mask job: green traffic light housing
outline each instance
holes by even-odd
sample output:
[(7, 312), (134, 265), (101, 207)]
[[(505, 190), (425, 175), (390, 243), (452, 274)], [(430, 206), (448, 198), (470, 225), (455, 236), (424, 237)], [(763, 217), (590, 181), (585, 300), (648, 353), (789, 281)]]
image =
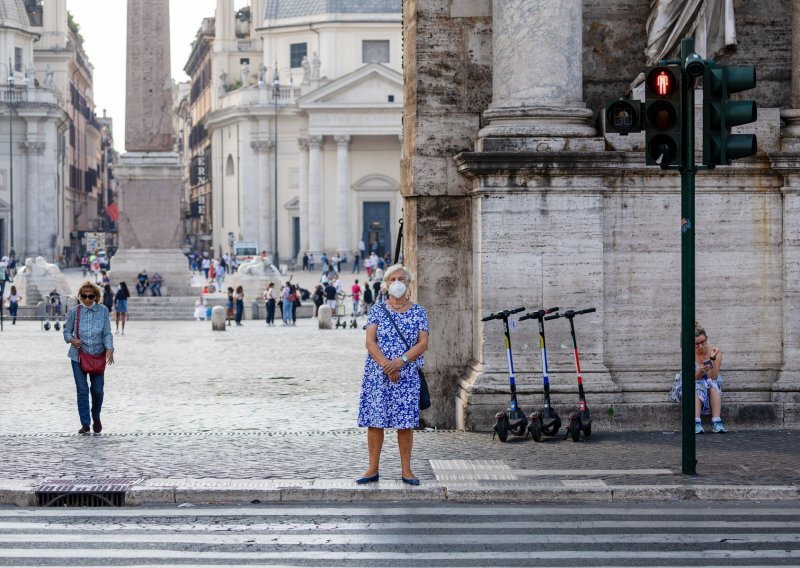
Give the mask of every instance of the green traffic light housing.
[(621, 135), (642, 132), (641, 101), (621, 98), (615, 99), (607, 100), (605, 104), (605, 130), (609, 133), (616, 133)]
[(645, 145), (646, 165), (659, 165), (662, 169), (680, 167), (682, 163), (682, 75), (680, 67), (664, 65), (647, 69), (645, 80), (645, 108), (644, 113)]
[(752, 89), (756, 87), (756, 72), (754, 67), (717, 67), (711, 62), (704, 72), (704, 98), (703, 102), (704, 122), (703, 143), (705, 163), (711, 167), (718, 165), (730, 165), (733, 160), (754, 155), (757, 151), (757, 137), (753, 134), (732, 134), (731, 129), (735, 126), (751, 123), (757, 121), (757, 106), (754, 100), (728, 100), (731, 94)]

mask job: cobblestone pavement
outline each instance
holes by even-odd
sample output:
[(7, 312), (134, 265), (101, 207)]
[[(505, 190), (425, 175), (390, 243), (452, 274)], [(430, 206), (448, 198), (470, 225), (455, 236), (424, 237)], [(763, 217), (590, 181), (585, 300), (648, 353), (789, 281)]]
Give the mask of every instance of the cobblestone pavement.
[[(362, 472), (366, 461), (365, 432), (355, 428), (359, 387), (365, 353), (362, 330), (319, 331), (313, 320), (298, 320), (298, 326), (267, 328), (259, 321), (246, 321), (244, 327), (212, 333), (210, 323), (131, 321), (125, 336), (115, 336), (117, 364), (108, 370), (103, 435), (79, 436), (73, 384), (62, 336), (25, 320), (0, 333), (3, 405), (0, 417), (0, 479), (30, 480), (66, 476), (139, 476), (147, 478), (298, 479), (351, 479)], [(465, 477), (490, 485), (495, 480), (567, 480), (598, 479), (610, 484), (652, 485), (681, 484), (799, 485), (800, 445), (795, 431), (746, 431), (697, 437), (698, 479), (681, 475), (681, 435), (674, 432), (619, 433), (596, 430), (589, 441), (579, 443), (546, 437), (543, 443), (513, 438), (505, 445), (483, 433), (424, 431), (416, 434), (413, 468), (423, 480)], [(381, 473), (390, 480), (400, 473), (394, 434), (387, 433)]]

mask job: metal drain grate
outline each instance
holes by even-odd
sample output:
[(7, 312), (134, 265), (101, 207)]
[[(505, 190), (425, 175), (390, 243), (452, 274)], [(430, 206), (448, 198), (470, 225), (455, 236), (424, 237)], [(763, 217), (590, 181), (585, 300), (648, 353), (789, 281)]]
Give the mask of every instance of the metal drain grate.
[(58, 506), (67, 507), (112, 507), (125, 506), (125, 494), (128, 488), (140, 482), (142, 478), (134, 477), (117, 477), (111, 478), (51, 479), (40, 482), (35, 491), (37, 506), (48, 507)]

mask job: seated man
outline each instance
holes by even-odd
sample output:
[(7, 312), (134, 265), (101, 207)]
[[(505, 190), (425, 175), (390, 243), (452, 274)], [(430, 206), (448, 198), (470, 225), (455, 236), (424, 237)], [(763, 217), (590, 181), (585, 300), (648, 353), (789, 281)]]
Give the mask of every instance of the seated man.
[(161, 296), (161, 287), (163, 282), (163, 278), (160, 274), (156, 272), (152, 278), (150, 282), (151, 282), (150, 286), (151, 292), (153, 296)]
[(146, 270), (142, 270), (137, 276), (137, 281), (136, 288), (138, 296), (143, 296), (145, 292), (149, 286), (149, 279)]

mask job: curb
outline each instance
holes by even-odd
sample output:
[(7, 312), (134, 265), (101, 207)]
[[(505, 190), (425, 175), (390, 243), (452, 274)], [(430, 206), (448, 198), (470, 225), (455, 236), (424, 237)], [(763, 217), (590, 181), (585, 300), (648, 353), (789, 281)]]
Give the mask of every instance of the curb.
[[(243, 504), (289, 502), (417, 502), (428, 501), (462, 503), (530, 503), (607, 502), (742, 501), (787, 501), (800, 500), (800, 487), (781, 485), (607, 485), (601, 482), (592, 487), (567, 487), (541, 483), (482, 485), (475, 483), (445, 483), (425, 480), (420, 487), (410, 487), (394, 480), (358, 487), (351, 479), (301, 480), (269, 479), (265, 480), (205, 479), (148, 479), (126, 490), (126, 505), (133, 506), (149, 504)], [(35, 507), (36, 480), (0, 480), (0, 505)]]

